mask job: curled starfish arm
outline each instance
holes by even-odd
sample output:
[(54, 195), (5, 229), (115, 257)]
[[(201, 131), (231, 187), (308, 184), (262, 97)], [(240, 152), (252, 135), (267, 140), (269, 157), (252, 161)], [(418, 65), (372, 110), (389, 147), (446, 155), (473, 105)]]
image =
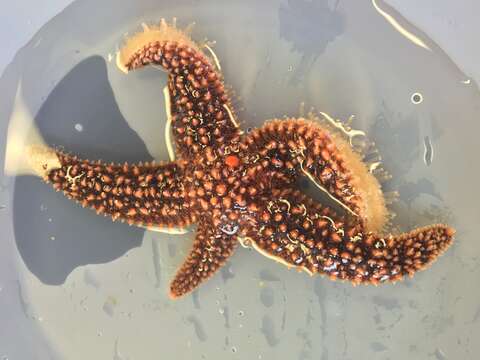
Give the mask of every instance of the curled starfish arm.
[(298, 191), (285, 190), (272, 192), (272, 196), (259, 203), (255, 225), (246, 233), (252, 242), (252, 246), (264, 255), (290, 267), (294, 267), (312, 274), (324, 274), (333, 279), (347, 280), (355, 284), (366, 283), (377, 284), (387, 281), (395, 282), (406, 275), (411, 276), (417, 271), (424, 269), (449, 247), (453, 240), (454, 230), (446, 225), (433, 225), (396, 236), (390, 235), (386, 236), (364, 231), (362, 224), (348, 217), (340, 216), (330, 209), (322, 206)]
[[(303, 119), (270, 120), (263, 127), (253, 130), (244, 141), (242, 145), (247, 149), (247, 154), (256, 154), (247, 160), (250, 164), (248, 172), (255, 172), (260, 167), (259, 175), (267, 172), (269, 176), (259, 176), (258, 182), (265, 187), (279, 188), (293, 182), (300, 176), (305, 176), (334, 200), (350, 214), (359, 218), (364, 222), (367, 230), (380, 231), (386, 222), (387, 214), (384, 197), (377, 179), (370, 173), (358, 154), (351, 148), (350, 144), (333, 131), (328, 129), (319, 123)], [(267, 181), (270, 185), (264, 185)]]
[(210, 59), (201, 51), (199, 46), (191, 40), (189, 36), (172, 25), (163, 22), (157, 27), (146, 27), (144, 32), (136, 35), (128, 41), (119, 54), (119, 66), (126, 71), (137, 69), (147, 65), (160, 66), (169, 74), (168, 81), (168, 94), (172, 129), (176, 144), (177, 153), (184, 158), (190, 158), (208, 147), (213, 150), (238, 140), (240, 134), (231, 103), (223, 82), (222, 77)]
[(178, 298), (192, 291), (205, 281), (214, 275), (233, 253), (236, 248), (238, 243), (236, 235), (221, 231), (220, 228), (214, 227), (213, 222), (203, 218), (199, 223), (196, 236), (191, 250), (185, 261), (170, 284), (170, 298)]
[(55, 152), (59, 164), (55, 167), (46, 169), (42, 177), (58, 191), (62, 191), (67, 197), (76, 201), (84, 207), (89, 207), (102, 214), (111, 216), (113, 220), (119, 220), (144, 227), (160, 228), (183, 227), (188, 225), (196, 220), (196, 213), (192, 211), (182, 183), (182, 166), (181, 162), (162, 164), (148, 163), (132, 165), (126, 164), (122, 165), (110, 164), (85, 160), (59, 152)]

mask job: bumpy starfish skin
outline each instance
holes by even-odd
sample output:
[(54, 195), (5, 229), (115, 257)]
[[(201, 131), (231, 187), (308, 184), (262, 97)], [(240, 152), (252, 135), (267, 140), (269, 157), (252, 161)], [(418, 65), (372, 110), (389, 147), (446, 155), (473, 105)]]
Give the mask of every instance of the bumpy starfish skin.
[[(385, 203), (378, 183), (347, 143), (334, 133), (314, 122), (301, 119), (274, 120), (246, 135), (238, 128), (221, 76), (212, 62), (188, 36), (163, 22), (161, 26), (136, 36), (120, 55), (119, 65), (125, 71), (136, 69), (148, 64), (161, 66), (169, 73), (168, 88), (173, 132), (178, 160), (167, 164), (111, 165), (84, 160), (57, 151), (60, 168), (45, 167), (45, 180), (85, 207), (135, 225), (150, 227), (182, 227), (195, 223), (199, 225), (192, 249), (170, 285), (170, 295), (174, 298), (187, 294), (215, 273), (233, 253), (239, 241), (249, 244), (263, 255), (289, 266), (356, 283), (375, 283), (397, 280), (424, 268), (435, 260), (452, 242), (454, 230), (444, 225), (434, 225), (397, 236), (383, 236), (381, 232), (386, 216)], [(343, 209), (339, 213), (312, 200), (293, 188), (296, 180), (303, 174), (333, 197)]]
[(182, 227), (191, 224), (197, 220), (197, 214), (189, 209), (193, 206), (188, 200), (183, 182), (183, 170), (184, 166), (182, 162), (163, 164), (148, 163), (133, 165), (123, 165), (107, 164), (78, 159), (67, 154), (57, 153), (62, 167), (49, 172), (47, 180), (52, 183), (55, 189), (64, 192), (66, 196), (78, 202), (84, 207), (93, 208), (97, 213), (111, 216), (114, 220), (119, 219), (128, 223), (148, 227)]
[(246, 236), (255, 242), (255, 247), (267, 256), (286, 265), (300, 268), (311, 274), (317, 273), (327, 275), (332, 279), (349, 280), (355, 284), (364, 283), (376, 284), (386, 281), (396, 281), (407, 275), (413, 275), (416, 271), (421, 270), (431, 263), (448, 248), (452, 241), (453, 229), (443, 225), (435, 225), (422, 228), (395, 237), (391, 235), (384, 237), (377, 234), (365, 232), (361, 223), (348, 217), (340, 216), (328, 207), (323, 207), (298, 191), (286, 190), (273, 190), (271, 196), (256, 199), (257, 210), (250, 214), (246, 214), (245, 218), (251, 217), (250, 226)]
[(236, 235), (229, 235), (221, 231), (219, 227), (215, 227), (210, 219), (206, 218), (202, 218), (199, 222), (196, 237), (193, 244), (192, 250), (184, 263), (178, 271), (177, 275), (171, 284), (171, 297), (176, 298), (193, 290), (202, 282), (209, 278), (221, 267), (234, 251), (238, 243)]
[[(367, 229), (377, 231), (383, 228), (386, 217), (386, 210), (384, 201), (378, 181), (368, 172), (358, 156), (339, 138), (316, 123), (302, 119), (269, 120), (262, 128), (254, 129), (242, 143), (242, 149), (246, 149), (249, 156), (247, 173), (255, 173), (257, 169), (261, 169), (261, 176), (257, 177), (258, 184), (269, 182), (271, 188), (282, 188), (298, 179), (300, 175), (305, 175), (315, 182), (338, 201), (344, 208), (364, 222)], [(338, 147), (342, 142), (342, 148)]]
[(130, 71), (149, 64), (156, 64), (161, 66), (169, 73), (168, 84), (171, 101), (172, 124), (178, 155), (186, 159), (190, 159), (202, 152), (212, 150), (229, 144), (238, 141), (239, 131), (233, 122), (229, 112), (231, 108), (230, 101), (219, 73), (202, 52), (196, 51), (188, 45), (167, 41), (163, 42), (152, 42), (136, 52), (126, 66)]

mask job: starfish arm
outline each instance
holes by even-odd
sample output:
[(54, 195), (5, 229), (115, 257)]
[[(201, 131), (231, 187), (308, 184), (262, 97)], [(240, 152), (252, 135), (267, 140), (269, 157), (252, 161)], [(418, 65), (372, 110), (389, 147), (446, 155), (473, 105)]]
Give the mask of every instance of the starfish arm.
[(196, 236), (191, 250), (185, 261), (170, 284), (170, 296), (173, 298), (178, 298), (192, 291), (215, 274), (218, 269), (223, 266), (226, 261), (233, 253), (236, 248), (238, 243), (236, 235), (221, 231), (219, 227), (214, 227), (213, 222), (203, 219), (199, 223)]
[(192, 211), (182, 183), (182, 162), (160, 164), (150, 163), (131, 165), (119, 165), (88, 161), (64, 153), (56, 152), (58, 163), (57, 167), (46, 170), (43, 177), (48, 182), (58, 191), (62, 191), (67, 197), (76, 201), (84, 207), (89, 207), (100, 213), (111, 216), (113, 220), (118, 220), (145, 227), (184, 227), (196, 221), (196, 213)]
[(158, 65), (168, 72), (168, 85), (169, 109), (173, 134), (175, 138), (177, 154), (184, 158), (191, 158), (206, 148), (213, 150), (221, 148), (230, 143), (238, 141), (240, 132), (233, 111), (229, 96), (227, 94), (221, 75), (217, 70), (215, 65), (186, 34), (175, 27), (163, 21), (159, 27), (149, 28), (129, 40), (119, 54), (119, 63), (122, 69), (128, 71), (140, 68), (146, 65)]
[(383, 228), (387, 218), (387, 212), (382, 191), (377, 179), (370, 173), (360, 157), (343, 138), (315, 122), (302, 119), (270, 120), (263, 127), (253, 130), (245, 139), (242, 145), (249, 157), (247, 161), (251, 163), (249, 172), (254, 172), (261, 165), (262, 171), (258, 171), (259, 176), (258, 181), (260, 187), (280, 187), (293, 182), (300, 176), (305, 176), (324, 191), (349, 212), (362, 220), (368, 230), (379, 231)]
[(385, 236), (374, 233), (364, 233), (361, 223), (339, 215), (329, 208), (322, 206), (298, 191), (284, 190), (282, 191), (273, 191), (271, 195), (257, 202), (255, 222), (250, 221), (251, 226), (246, 235), (250, 240), (254, 248), (264, 255), (290, 267), (294, 267), (312, 274), (324, 274), (332, 279), (349, 280), (354, 284), (365, 283), (376, 284), (387, 281), (396, 281), (407, 275), (411, 276), (417, 271), (424, 269), (449, 247), (453, 240), (454, 230), (444, 225), (433, 225), (395, 236), (391, 235)]

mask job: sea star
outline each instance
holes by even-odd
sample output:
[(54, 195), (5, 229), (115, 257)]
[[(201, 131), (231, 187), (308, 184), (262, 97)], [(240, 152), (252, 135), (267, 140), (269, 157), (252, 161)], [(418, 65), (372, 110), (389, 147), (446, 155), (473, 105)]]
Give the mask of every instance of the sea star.
[[(128, 41), (118, 55), (117, 64), (126, 72), (148, 65), (158, 65), (168, 72), (168, 104), (177, 160), (162, 164), (109, 164), (81, 159), (48, 147), (30, 147), (30, 161), (36, 172), (68, 197), (113, 219), (148, 228), (181, 228), (198, 223), (196, 238), (189, 255), (171, 283), (170, 294), (173, 299), (190, 292), (215, 273), (233, 253), (238, 243), (252, 247), (260, 253), (285, 265), (313, 273), (325, 274), (334, 279), (349, 280), (354, 284), (396, 281), (429, 265), (451, 244), (455, 230), (445, 225), (433, 225), (395, 236), (382, 234), (387, 214), (384, 198), (379, 184), (349, 143), (333, 129), (314, 121), (303, 119), (274, 120), (246, 134), (239, 127), (214, 54), (212, 61), (186, 33), (163, 21), (159, 27), (148, 27)], [(340, 211), (321, 205), (294, 188), (299, 176), (305, 176), (326, 192), (340, 207)]]

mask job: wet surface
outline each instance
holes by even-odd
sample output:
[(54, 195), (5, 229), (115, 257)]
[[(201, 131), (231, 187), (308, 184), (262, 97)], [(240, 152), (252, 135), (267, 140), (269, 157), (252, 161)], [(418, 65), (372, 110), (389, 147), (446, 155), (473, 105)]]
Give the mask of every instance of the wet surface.
[[(10, 254), (2, 265), (17, 270), (9, 281), (0, 279), (0, 295), (13, 290), (25, 343), (42, 338), (34, 345), (45, 358), (143, 359), (156, 356), (202, 359), (348, 359), (352, 358), (427, 359), (475, 358), (480, 348), (474, 340), (480, 329), (480, 291), (472, 286), (480, 274), (480, 248), (476, 239), (480, 198), (475, 189), (480, 170), (476, 157), (480, 95), (476, 84), (461, 82), (467, 78), (435, 43), (380, 1), (375, 2), (432, 50), (419, 47), (397, 32), (367, 1), (268, 1), (254, 4), (183, 1), (168, 6), (152, 1), (101, 3), (79, 0), (42, 28), (18, 55), (0, 79), (0, 133), (6, 132), (18, 84), (22, 82), (23, 96), (45, 141), (86, 157), (111, 161), (168, 159), (163, 134), (165, 114), (162, 92), (166, 75), (154, 68), (124, 76), (116, 68), (112, 57), (125, 32), (132, 32), (140, 22), (176, 16), (183, 26), (195, 20), (194, 39), (216, 39), (215, 53), (219, 56), (227, 83), (233, 87), (242, 127), (256, 127), (269, 118), (298, 114), (300, 102), (343, 119), (355, 114), (354, 126), (365, 131), (376, 143), (386, 168), (394, 176), (386, 186), (387, 191), (399, 191), (400, 199), (391, 206), (397, 217), (394, 224), (402, 228), (448, 220), (458, 229), (457, 244), (428, 270), (397, 286), (357, 287), (292, 272), (250, 250), (240, 248), (227, 267), (189, 297), (172, 302), (167, 296), (168, 284), (195, 234), (177, 235), (155, 234), (113, 222), (66, 200), (34, 177), (20, 177), (2, 181), (2, 216), (14, 226), (7, 226), (3, 254)], [(23, 350), (5, 346), (10, 359)], [(411, 100), (413, 93), (422, 93), (422, 102), (414, 105)]]

